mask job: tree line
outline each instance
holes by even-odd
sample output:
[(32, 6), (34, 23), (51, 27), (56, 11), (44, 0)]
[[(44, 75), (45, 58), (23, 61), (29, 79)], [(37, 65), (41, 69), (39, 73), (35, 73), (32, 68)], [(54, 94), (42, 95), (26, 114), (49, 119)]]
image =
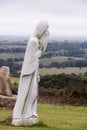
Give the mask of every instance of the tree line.
[(19, 48), (0, 48), (0, 53), (21, 53), (25, 52), (25, 48), (21, 48), (23, 47)]
[[(86, 41), (82, 42), (78, 42), (77, 40), (77, 42), (73, 41), (52, 41), (52, 43), (48, 43), (46, 51), (43, 56), (44, 59), (44, 57), (46, 58), (50, 58), (56, 56), (69, 56), (80, 57), (84, 57), (86, 53), (87, 52), (83, 50), (87, 48), (87, 43)], [(25, 52), (26, 44), (24, 43), (25, 44), (21, 43), (17, 43), (13, 44), (14, 43), (10, 44), (9, 43), (5, 44), (1, 44), (0, 47), (1, 45), (0, 49), (0, 53), (20, 53), (24, 52), (23, 53)], [(9, 48), (10, 45), (16, 46), (16, 48), (13, 47)], [(6, 46), (5, 48), (3, 47)]]
[[(3, 66), (9, 66), (11, 71), (11, 75), (15, 77), (18, 77), (20, 74), (21, 69), (23, 60), (23, 58), (9, 58), (5, 60), (1, 59), (0, 60), (0, 67)], [(79, 68), (83, 67), (87, 67), (87, 60), (78, 60), (70, 59), (70, 60), (62, 62), (63, 63), (54, 62), (50, 63), (52, 64), (44, 65), (40, 63), (40, 68), (46, 67), (44, 68), (50, 68), (54, 67), (59, 68), (74, 67), (79, 67)], [(18, 63), (21, 62), (20, 64)]]
[(79, 68), (83, 67), (87, 67), (87, 60), (86, 59), (82, 60), (76, 60), (72, 59), (72, 60), (63, 61), (62, 63), (55, 61), (57, 62), (53, 62), (47, 65), (40, 64), (40, 68), (44, 68), (42, 67), (49, 68), (53, 68), (51, 67), (60, 68), (73, 67), (79, 67)]

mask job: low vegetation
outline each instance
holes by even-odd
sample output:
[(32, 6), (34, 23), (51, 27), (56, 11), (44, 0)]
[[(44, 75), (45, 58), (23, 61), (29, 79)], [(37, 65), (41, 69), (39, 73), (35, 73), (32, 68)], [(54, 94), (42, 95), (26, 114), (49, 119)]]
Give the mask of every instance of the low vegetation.
[[(73, 74), (69, 75), (71, 74), (60, 74), (58, 75), (51, 75), (41, 76), (41, 80), (39, 84), (39, 96), (38, 98), (39, 102), (44, 103), (42, 102), (46, 103), (61, 104), (80, 105), (87, 105), (87, 76), (80, 76)], [(15, 86), (12, 90), (13, 94), (17, 94), (18, 86), (18, 80), (15, 79), (17, 78), (13, 78), (14, 82), (15, 82)]]
[(0, 108), (0, 130), (16, 130), (14, 129), (19, 130), (87, 130), (87, 108), (85, 107), (66, 106), (59, 106), (47, 104), (38, 104), (38, 108), (39, 122), (38, 124), (33, 126), (19, 127), (15, 127), (11, 125), (6, 122), (7, 117), (11, 116), (12, 114), (12, 109)]

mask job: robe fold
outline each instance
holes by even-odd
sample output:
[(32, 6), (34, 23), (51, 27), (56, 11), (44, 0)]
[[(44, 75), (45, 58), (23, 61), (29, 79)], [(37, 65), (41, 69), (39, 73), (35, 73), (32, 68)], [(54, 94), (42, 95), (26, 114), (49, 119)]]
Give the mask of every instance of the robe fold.
[(33, 117), (37, 118), (37, 104), (38, 88), (38, 78), (39, 70), (38, 72), (39, 66), (39, 58), (40, 58), (43, 51), (45, 51), (47, 45), (48, 39), (48, 35), (47, 31), (48, 27), (49, 27), (47, 22), (42, 22), (44, 23), (39, 23), (36, 29), (34, 34), (30, 38), (26, 48), (25, 56), (24, 57), (24, 61), (22, 67), (21, 74), (19, 82), (18, 93), (17, 99), (13, 112), (13, 120), (16, 119), (22, 120), (23, 119), (27, 119), (31, 117)]

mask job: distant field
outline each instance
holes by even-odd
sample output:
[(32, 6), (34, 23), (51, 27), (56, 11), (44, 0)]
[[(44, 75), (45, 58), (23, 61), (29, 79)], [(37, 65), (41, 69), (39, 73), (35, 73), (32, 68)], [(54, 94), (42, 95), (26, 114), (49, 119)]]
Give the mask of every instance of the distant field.
[(61, 63), (65, 61), (68, 61), (70, 57), (71, 58), (74, 60), (84, 60), (85, 58), (78, 57), (74, 57), (62, 56), (54, 56), (56, 57), (48, 58), (42, 58), (40, 59), (40, 63), (42, 63), (44, 65), (48, 65), (52, 63), (52, 62), (56, 62)]
[(25, 44), (21, 45), (16, 45), (18, 44), (14, 45), (16, 44), (9, 44), (11, 45), (6, 44), (2, 44), (1, 46), (0, 44), (0, 48), (4, 48), (5, 49), (10, 48), (8, 49), (15, 48), (25, 48), (27, 46)]
[[(39, 69), (41, 75), (43, 76), (48, 74), (51, 75), (55, 74), (59, 74), (63, 73), (68, 74), (74, 73), (78, 75), (81, 74), (85, 74), (83, 73), (87, 72), (87, 67), (79, 69), (78, 67), (73, 67), (75, 68), (71, 67), (67, 67), (69, 68), (66, 68), (62, 69), (64, 68), (59, 69), (55, 68), (49, 68), (51, 69), (47, 68)], [(18, 78), (12, 77), (12, 79), (13, 81), (18, 83)]]
[(55, 56), (57, 57), (52, 57), (52, 59), (54, 59), (58, 61), (59, 62), (67, 61), (69, 57), (70, 58), (71, 58), (75, 60), (83, 60), (85, 58), (77, 57), (73, 57), (69, 56), (71, 57), (67, 56)]
[[(66, 61), (70, 60), (67, 58), (71, 58), (75, 60), (84, 60), (85, 58), (78, 57), (64, 56), (54, 56), (56, 57), (48, 58), (41, 58), (40, 61), (43, 65), (48, 65), (53, 62), (56, 62), (61, 63), (65, 61)], [(24, 57), (24, 53), (0, 53), (0, 58), (2, 59), (15, 58), (23, 58)], [(12, 45), (9, 47), (10, 49), (11, 47), (12, 49)], [(13, 48), (17, 48), (16, 46), (14, 47)]]
[(24, 57), (24, 53), (0, 53), (0, 59), (4, 59), (5, 60), (9, 58), (23, 58)]
[(43, 75), (50, 74), (48, 75), (56, 74), (60, 74), (62, 73), (69, 74), (73, 73), (78, 74), (82, 74), (80, 73), (85, 74), (83, 73), (87, 72), (87, 67), (81, 68), (81, 69), (77, 67), (69, 67), (65, 68), (64, 69), (62, 68), (58, 69), (56, 68), (46, 68), (40, 69), (40, 74)]
[(67, 106), (58, 106), (50, 104), (38, 104), (38, 114), (39, 122), (38, 124), (33, 126), (19, 127), (15, 127), (10, 125), (6, 125), (5, 123), (5, 119), (9, 116), (12, 115), (12, 111), (13, 111), (12, 109), (0, 108), (0, 130), (87, 130), (87, 107), (83, 107)]
[(52, 63), (53, 62), (57, 62), (61, 63), (61, 62), (69, 60), (68, 59), (68, 57), (62, 56), (56, 56), (58, 57), (46, 58), (41, 58), (40, 61), (43, 65), (48, 65)]

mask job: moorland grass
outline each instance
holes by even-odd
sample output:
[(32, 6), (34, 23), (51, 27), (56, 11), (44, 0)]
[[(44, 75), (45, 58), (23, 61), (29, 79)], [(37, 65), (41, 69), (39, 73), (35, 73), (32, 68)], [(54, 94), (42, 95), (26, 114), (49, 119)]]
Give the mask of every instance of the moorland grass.
[(8, 116), (12, 115), (12, 109), (0, 108), (0, 130), (87, 130), (87, 107), (79, 106), (58, 106), (50, 104), (38, 104), (38, 108), (39, 122), (37, 125), (32, 126), (20, 127), (16, 127), (6, 124), (6, 122), (5, 121)]

